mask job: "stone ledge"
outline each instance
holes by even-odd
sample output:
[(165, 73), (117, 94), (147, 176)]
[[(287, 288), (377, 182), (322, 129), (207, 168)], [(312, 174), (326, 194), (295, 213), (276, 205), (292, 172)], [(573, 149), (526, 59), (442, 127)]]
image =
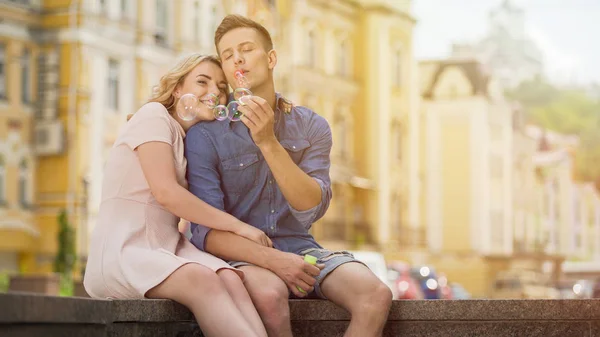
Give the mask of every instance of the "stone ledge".
[[(394, 301), (386, 328), (385, 336), (433, 336), (441, 334), (483, 336), (517, 335), (522, 336), (600, 336), (600, 299), (588, 300), (446, 300)], [(166, 300), (99, 300), (75, 297), (67, 298), (21, 293), (0, 294), (0, 331), (11, 332), (10, 336), (54, 336), (49, 331), (77, 332), (83, 336), (151, 336), (156, 333), (167, 336), (201, 336), (190, 312), (180, 304)], [(350, 318), (348, 313), (329, 302), (318, 300), (290, 300), (291, 318), (295, 336), (325, 336), (342, 334)]]

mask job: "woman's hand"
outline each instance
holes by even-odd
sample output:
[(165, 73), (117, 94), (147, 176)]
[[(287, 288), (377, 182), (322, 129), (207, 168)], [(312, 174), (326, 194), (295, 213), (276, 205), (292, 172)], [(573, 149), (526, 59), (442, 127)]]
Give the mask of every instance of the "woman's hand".
[(243, 223), (240, 227), (235, 233), (240, 236), (244, 237), (261, 245), (268, 247), (272, 247), (272, 242), (270, 238), (261, 230), (250, 225)]

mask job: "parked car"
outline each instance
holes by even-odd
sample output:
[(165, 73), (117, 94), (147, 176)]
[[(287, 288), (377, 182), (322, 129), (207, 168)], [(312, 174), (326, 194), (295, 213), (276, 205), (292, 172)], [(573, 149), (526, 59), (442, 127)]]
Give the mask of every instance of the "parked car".
[(443, 299), (453, 299), (454, 297), (452, 289), (448, 283), (448, 280), (445, 274), (441, 273), (438, 276), (438, 286), (440, 290), (440, 298)]
[(419, 284), (415, 279), (411, 277), (410, 266), (408, 263), (401, 261), (394, 261), (388, 264), (388, 277), (392, 282), (393, 286), (392, 291), (394, 295), (394, 299), (407, 300), (412, 300), (423, 299), (424, 295)]
[(435, 270), (431, 267), (427, 266), (416, 266), (411, 268), (411, 275), (420, 285), (422, 291), (424, 295), (424, 299), (441, 299), (442, 297), (438, 281)]

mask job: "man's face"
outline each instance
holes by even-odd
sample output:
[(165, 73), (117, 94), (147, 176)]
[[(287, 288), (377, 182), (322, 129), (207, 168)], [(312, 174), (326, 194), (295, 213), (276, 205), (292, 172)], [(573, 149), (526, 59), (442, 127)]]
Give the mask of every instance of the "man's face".
[(269, 76), (276, 63), (275, 52), (265, 50), (264, 40), (256, 30), (252, 28), (237, 28), (228, 32), (222, 37), (217, 46), (217, 49), (222, 62), (222, 67), (227, 80), (233, 89), (239, 88), (239, 84), (235, 77), (236, 70), (242, 70), (249, 84), (250, 89), (260, 86), (269, 80)]

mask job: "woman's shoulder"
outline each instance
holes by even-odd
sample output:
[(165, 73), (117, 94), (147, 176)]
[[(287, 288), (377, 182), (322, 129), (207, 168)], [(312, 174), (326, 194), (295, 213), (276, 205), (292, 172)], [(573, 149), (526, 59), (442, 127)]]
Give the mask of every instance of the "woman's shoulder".
[(136, 112), (131, 119), (150, 118), (163, 118), (166, 120), (168, 120), (169, 111), (160, 103), (156, 102), (148, 102), (141, 106)]

